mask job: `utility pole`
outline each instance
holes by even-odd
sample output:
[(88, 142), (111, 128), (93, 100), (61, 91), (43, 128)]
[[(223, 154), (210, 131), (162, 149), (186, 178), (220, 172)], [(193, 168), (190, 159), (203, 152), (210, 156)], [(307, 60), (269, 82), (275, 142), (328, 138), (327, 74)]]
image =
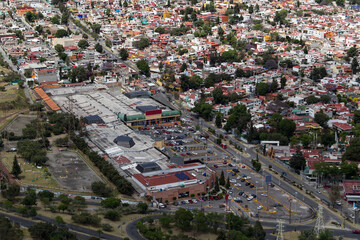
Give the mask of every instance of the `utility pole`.
[(319, 204), (318, 212), (317, 217), (315, 228), (315, 231), (318, 236), (321, 232), (323, 232), (325, 228), (324, 228), (323, 211), (323, 206), (322, 206)]
[(284, 240), (283, 233), (283, 223), (280, 219), (276, 220), (278, 221), (277, 230), (277, 235), (276, 240)]

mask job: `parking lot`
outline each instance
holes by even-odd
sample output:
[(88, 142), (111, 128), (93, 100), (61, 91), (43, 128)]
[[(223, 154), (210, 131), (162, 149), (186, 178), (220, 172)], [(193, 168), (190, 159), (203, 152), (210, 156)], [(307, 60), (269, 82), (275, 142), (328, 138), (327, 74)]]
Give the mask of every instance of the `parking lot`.
[(221, 161), (225, 159), (229, 159), (228, 154), (221, 151), (218, 146), (209, 140), (207, 135), (203, 134), (199, 131), (190, 126), (177, 126), (170, 128), (162, 128), (160, 127), (152, 129), (144, 129), (140, 131), (140, 133), (153, 136), (155, 138), (163, 137), (165, 141), (165, 146), (162, 150), (166, 155), (170, 156), (183, 156), (185, 161), (189, 160), (197, 160), (201, 161), (205, 163), (212, 161)]
[(291, 219), (295, 222), (306, 219), (312, 215), (310, 208), (295, 198), (297, 194), (297, 191), (291, 195), (285, 192), (276, 185), (276, 183), (266, 184), (264, 176), (256, 172), (252, 169), (245, 165), (240, 163), (234, 163), (230, 161), (217, 161), (209, 163), (209, 167), (213, 168), (218, 174), (220, 177), (221, 171), (224, 171), (225, 178), (229, 177), (231, 185), (230, 191), (229, 192), (232, 203), (231, 209), (234, 211), (238, 211), (250, 216), (262, 218), (274, 218), (274, 213), (278, 218), (287, 219)]
[(183, 156), (185, 161), (198, 160), (206, 164), (215, 171), (219, 177), (223, 170), (226, 179), (229, 177), (231, 185), (227, 207), (225, 199), (216, 199), (215, 196), (207, 197), (208, 195), (190, 199), (185, 197), (175, 202), (176, 206), (171, 207), (184, 207), (190, 209), (202, 209), (210, 211), (222, 212), (228, 210), (253, 217), (274, 219), (274, 213), (277, 218), (299, 222), (306, 219), (312, 215), (311, 209), (300, 201), (295, 198), (297, 193), (290, 195), (277, 186), (277, 183), (272, 183), (268, 186), (265, 182), (265, 177), (255, 171), (242, 163), (238, 162), (218, 145), (211, 141), (206, 134), (200, 130), (196, 130), (191, 124), (191, 116), (184, 119), (189, 123), (182, 126), (176, 126), (171, 128), (143, 129), (141, 133), (158, 137), (163, 137), (165, 141), (165, 147), (160, 150), (169, 156)]

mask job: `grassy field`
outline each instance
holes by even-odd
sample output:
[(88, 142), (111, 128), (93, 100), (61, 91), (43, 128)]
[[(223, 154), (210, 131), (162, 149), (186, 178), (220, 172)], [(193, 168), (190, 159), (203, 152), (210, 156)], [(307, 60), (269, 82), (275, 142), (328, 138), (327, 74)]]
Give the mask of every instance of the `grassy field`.
[[(22, 185), (29, 186), (29, 185), (50, 188), (59, 188), (59, 186), (55, 180), (50, 176), (47, 176), (44, 170), (44, 168), (40, 169), (36, 168), (33, 164), (27, 163), (23, 159), (18, 156), (18, 161), (22, 170), (22, 172), (20, 175), (20, 181)], [(10, 173), (12, 169), (12, 165), (15, 153), (6, 152), (2, 152), (1, 155), (1, 160), (5, 165), (9, 171)]]
[[(18, 92), (18, 86), (10, 85), (5, 87), (6, 91), (0, 92), (0, 103), (5, 102), (7, 102), (15, 100)], [(4, 83), (0, 83), (0, 86), (4, 86), (6, 84)]]
[[(108, 223), (112, 226), (114, 230), (112, 232), (108, 232), (102, 231), (105, 233), (121, 237), (123, 238), (128, 237), (126, 233), (126, 227), (128, 223), (140, 218), (144, 217), (146, 215), (140, 214), (130, 214), (132, 215), (127, 215), (120, 217), (122, 218), (118, 221), (111, 221), (107, 219), (104, 219), (102, 215), (98, 215), (102, 218), (101, 223), (102, 224)], [(47, 211), (40, 209), (41, 210), (37, 210), (38, 214), (51, 218), (55, 218), (57, 216), (61, 216), (66, 223), (70, 223), (75, 224), (71, 219), (71, 215), (64, 213), (52, 213), (51, 211)], [(101, 229), (101, 225), (97, 228), (89, 225), (83, 225), (87, 228), (91, 229), (96, 231), (97, 230)], [(41, 206), (41, 203), (38, 202), (38, 206)], [(92, 214), (95, 213), (94, 211)]]

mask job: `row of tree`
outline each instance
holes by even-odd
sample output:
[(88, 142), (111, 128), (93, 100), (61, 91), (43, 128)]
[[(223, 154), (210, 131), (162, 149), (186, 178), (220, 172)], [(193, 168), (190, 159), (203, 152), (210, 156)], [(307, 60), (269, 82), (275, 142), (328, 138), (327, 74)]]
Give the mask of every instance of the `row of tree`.
[(128, 181), (122, 176), (119, 173), (113, 165), (105, 160), (104, 158), (100, 156), (95, 152), (90, 150), (89, 146), (87, 144), (84, 139), (80, 137), (73, 134), (72, 133), (71, 138), (72, 142), (74, 143), (76, 147), (88, 156), (90, 160), (94, 163), (96, 167), (98, 167), (103, 174), (114, 184), (119, 192), (123, 194), (131, 195), (134, 191), (134, 190), (130, 182)]

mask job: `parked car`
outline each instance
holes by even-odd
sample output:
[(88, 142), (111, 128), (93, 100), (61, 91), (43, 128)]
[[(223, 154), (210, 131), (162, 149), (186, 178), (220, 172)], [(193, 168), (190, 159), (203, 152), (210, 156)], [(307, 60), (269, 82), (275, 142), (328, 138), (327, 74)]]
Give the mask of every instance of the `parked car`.
[(260, 210), (264, 208), (262, 206), (258, 206), (257, 209)]
[(230, 182), (232, 183), (236, 183), (236, 179), (231, 179)]
[(360, 230), (353, 230), (352, 233), (356, 234), (360, 234)]
[(188, 200), (190, 204), (193, 204), (194, 202), (192, 200)]
[(246, 199), (249, 201), (251, 201), (253, 198), (253, 196), (250, 196)]
[(218, 168), (218, 164), (217, 166), (215, 163), (214, 168)]

